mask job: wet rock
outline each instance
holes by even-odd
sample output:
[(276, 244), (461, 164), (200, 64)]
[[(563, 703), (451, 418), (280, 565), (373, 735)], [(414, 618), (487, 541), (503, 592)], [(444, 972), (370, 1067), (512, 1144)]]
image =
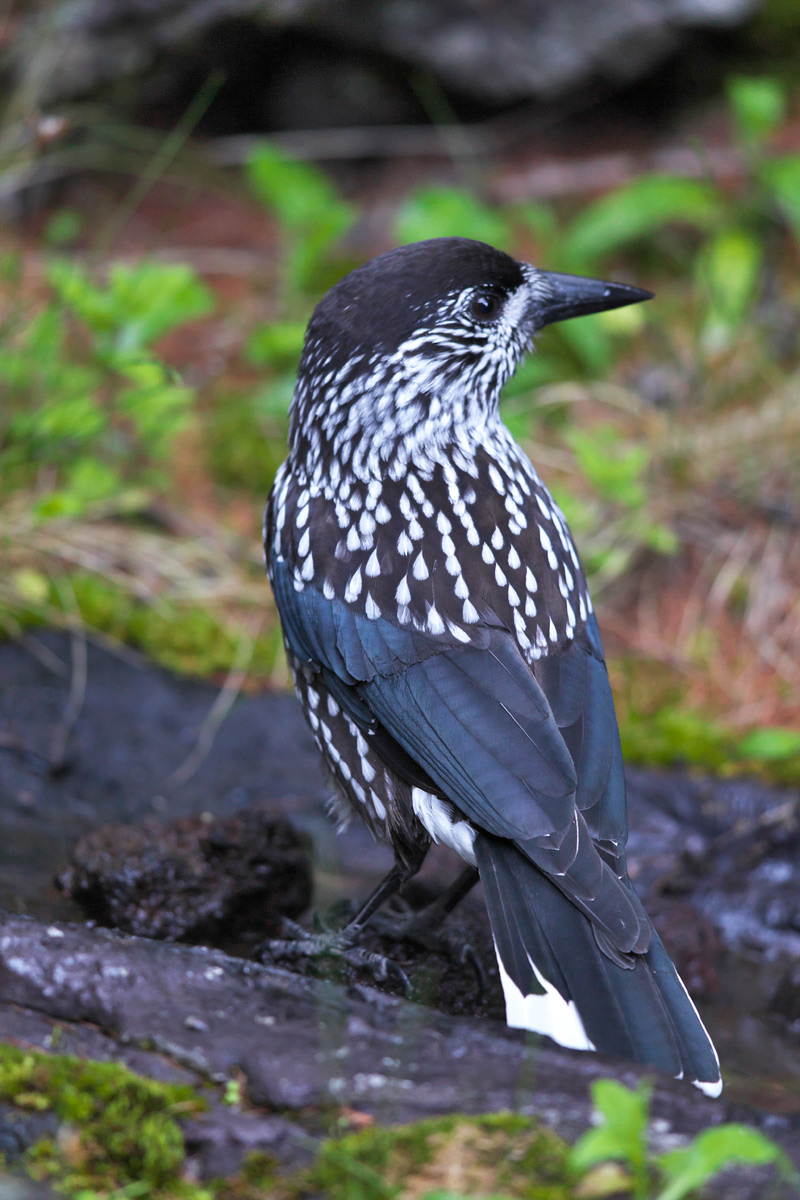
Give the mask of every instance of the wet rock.
[[(86, 697), (66, 747), (67, 768), (55, 775), (49, 768), (49, 750), (64, 713), (70, 690), (71, 648), (69, 635), (46, 631), (22, 643), (0, 642), (0, 777), (0, 908), (75, 919), (81, 910), (52, 886), (53, 876), (65, 868), (76, 840), (108, 822), (132, 824), (151, 816), (169, 820), (208, 812), (225, 817), (250, 806), (289, 817), (295, 826), (316, 834), (316, 827), (334, 837), (323, 811), (325, 783), (318, 753), (292, 695), (275, 693), (240, 698), (218, 730), (211, 746), (186, 780), (179, 773), (193, 751), (220, 690), (212, 685), (171, 675), (130, 650), (116, 651), (88, 642)], [(367, 833), (358, 851), (359, 858), (370, 839)]]
[[(17, 1164), (27, 1149), (43, 1138), (51, 1138), (55, 1136), (60, 1122), (53, 1112), (25, 1111), (11, 1104), (3, 1102), (0, 1106), (0, 1154), (2, 1163), (11, 1166)], [(0, 1200), (2, 1200), (2, 1190), (0, 1190)]]
[[(537, 1112), (543, 1104), (557, 1110), (556, 1094), (565, 1098), (558, 1122), (583, 1124), (587, 1117), (586, 1082), (609, 1072), (632, 1082), (641, 1073), (629, 1066), (615, 1067), (597, 1056), (534, 1045), (523, 1034), (491, 1021), (450, 1017), (362, 986), (353, 993), (341, 985), (230, 958), (220, 952), (124, 936), (105, 930), (0, 914), (0, 966), (4, 1001), (74, 1023), (90, 1022), (129, 1045), (145, 1042), (204, 1075), (221, 1079), (243, 1071), (246, 1081), (263, 1079), (265, 1064), (279, 1063), (292, 1053), (297, 1084), (305, 1078), (308, 1095), (382, 1114), (386, 1119), (403, 1120), (451, 1110), (476, 1112), (514, 1106), (518, 1087), (530, 1094), (523, 1107)], [(666, 1080), (659, 1086), (665, 1112), (683, 1128), (690, 1119), (715, 1122), (725, 1110), (693, 1090)], [(186, 1028), (187, 1010), (202, 1019), (204, 1029)]]
[[(4, 1001), (37, 1023), (42, 1012), (75, 1028), (90, 1023), (125, 1047), (143, 1043), (205, 1079), (242, 1078), (248, 1096), (275, 1064), (291, 1061), (292, 1077), (322, 1108), (313, 1135), (322, 1133), (324, 1110), (332, 1104), (364, 1112), (383, 1122), (407, 1121), (452, 1112), (518, 1111), (541, 1117), (565, 1137), (573, 1139), (590, 1124), (589, 1086), (594, 1079), (612, 1076), (633, 1087), (643, 1073), (632, 1067), (547, 1045), (492, 1021), (451, 1017), (364, 987), (351, 991), (329, 981), (314, 981), (198, 948), (123, 936), (105, 930), (0, 916), (0, 977)], [(226, 1116), (219, 1110), (186, 1126), (191, 1150), (211, 1171), (235, 1162), (246, 1148), (266, 1147), (282, 1161), (295, 1163), (313, 1150), (313, 1142), (257, 1112)], [(732, 1118), (758, 1123), (759, 1115), (742, 1107), (731, 1108), (671, 1079), (656, 1081), (652, 1112), (658, 1145), (675, 1145), (699, 1130)], [(725, 1200), (754, 1200), (763, 1195), (763, 1184), (754, 1189), (746, 1173), (737, 1172), (726, 1181)], [(800, 1139), (789, 1121), (773, 1121), (770, 1132), (800, 1159)], [(189, 1005), (204, 1027), (187, 1028), (185, 1018)]]
[(289, 822), (254, 809), (244, 809), (224, 820), (208, 814), (183, 818), (168, 824), (150, 818), (138, 825), (106, 825), (81, 839), (72, 852), (70, 867), (59, 876), (59, 883), (91, 919), (126, 932), (168, 940), (215, 941), (222, 935), (227, 944), (235, 943), (247, 930), (259, 941), (273, 929), (279, 916), (296, 917), (309, 906), (312, 887), (308, 841), (297, 834)]
[(234, 1175), (241, 1169), (244, 1159), (254, 1152), (273, 1155), (284, 1171), (290, 1171), (306, 1165), (311, 1161), (319, 1141), (281, 1116), (267, 1116), (217, 1108), (210, 1114), (184, 1123), (183, 1132), (186, 1151), (201, 1179), (213, 1179)]
[(247, 1095), (251, 1103), (274, 1110), (300, 1110), (320, 1103), (322, 1096), (319, 1081), (299, 1070), (294, 1050), (290, 1048), (285, 1053), (276, 1055), (258, 1052), (248, 1058)]
[[(215, 814), (223, 821), (254, 806), (275, 818), (284, 817), (314, 841), (315, 908), (324, 915), (335, 901), (363, 899), (391, 864), (391, 854), (357, 822), (337, 837), (324, 812), (325, 786), (317, 754), (293, 696), (245, 696), (235, 705), (190, 781), (167, 786), (193, 747), (218, 693), (212, 686), (186, 680), (89, 643), (86, 702), (68, 743), (69, 769), (55, 776), (47, 770), (47, 751), (69, 695), (70, 637), (43, 631), (38, 641), (65, 664), (64, 675), (50, 670), (21, 644), (0, 643), (0, 732), (13, 735), (0, 740), (0, 907), (32, 912), (57, 929), (60, 918), (81, 916), (76, 905), (50, 885), (54, 872), (63, 867), (76, 840), (110, 820), (132, 825), (153, 816)], [(705, 780), (684, 772), (631, 769), (627, 771), (630, 807), (629, 861), (634, 882), (699, 1003), (732, 1081), (730, 1090), (794, 1121), (800, 1120), (796, 1083), (800, 1068), (792, 968), (800, 956), (800, 849), (797, 793), (748, 780)], [(169, 1032), (165, 1032), (157, 1006), (142, 1013), (137, 1037), (123, 1047), (105, 1030), (118, 1028), (108, 1017), (92, 1026), (88, 1017), (52, 1013), (45, 1003), (39, 1016), (3, 1003), (5, 983), (0, 964), (0, 1036), (46, 1046), (54, 1020), (63, 1028), (59, 1047), (77, 1055), (121, 1057), (130, 1067), (167, 1079), (224, 1070), (207, 1048), (228, 1033), (185, 973), (173, 978)], [(488, 989), (480, 998), (470, 965), (370, 931), (367, 947), (390, 955), (411, 974), (420, 1005), (401, 1008), (435, 1020), (473, 1017), (472, 1026), (497, 1029), (503, 1006), (479, 887), (445, 923), (455, 942), (468, 940), (485, 968)], [(309, 1041), (294, 1103), (329, 1094), (312, 1059), (316, 1025), (293, 1025), (290, 1039), (281, 1023), (257, 1025), (254, 1012), (249, 1028), (259, 1034), (246, 1057), (246, 1078), (264, 1103), (288, 1108), (291, 1100), (267, 1065), (283, 1062), (304, 1029)], [(336, 1019), (351, 1032), (330, 1031), (324, 1059), (336, 1067), (333, 1048), (346, 1049), (362, 1017), (360, 1004), (374, 1010), (376, 994), (363, 976), (350, 975), (349, 1000)], [(435, 846), (405, 899), (418, 908), (454, 879), (460, 866), (444, 848)], [(277, 969), (262, 978), (294, 980), (300, 991), (287, 993), (286, 1004), (301, 1007), (329, 988), (311, 969), (307, 980)], [(390, 1043), (362, 1056), (356, 1075), (389, 1074), (381, 1059), (403, 1061)], [(421, 1115), (420, 1100), (403, 1109), (407, 1090), (398, 1089), (392, 1112)], [(96, 956), (96, 985), (119, 963), (103, 954)], [(148, 1012), (160, 1040), (147, 1043)], [(239, 1070), (239, 1056), (233, 1048), (223, 1061)], [(260, 1021), (277, 1018), (270, 1006), (257, 1012)], [(498, 1089), (498, 1103), (511, 1103), (514, 1094)], [(490, 1104), (475, 1088), (475, 1110)], [(162, 971), (159, 959), (151, 958), (147, 971)], [(235, 951), (252, 953), (241, 937)], [(241, 970), (263, 970), (243, 962)]]

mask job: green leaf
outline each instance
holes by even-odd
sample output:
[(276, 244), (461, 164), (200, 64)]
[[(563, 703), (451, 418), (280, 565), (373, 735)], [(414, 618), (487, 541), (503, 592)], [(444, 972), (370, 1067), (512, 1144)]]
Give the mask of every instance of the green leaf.
[(613, 1080), (597, 1080), (592, 1086), (592, 1096), (595, 1107), (604, 1121), (601, 1125), (586, 1132), (573, 1146), (570, 1156), (571, 1166), (581, 1173), (599, 1162), (618, 1161), (630, 1164), (640, 1178), (645, 1169), (647, 1149), (647, 1128), (650, 1087), (642, 1083), (637, 1091), (632, 1091)]
[(113, 335), (113, 342), (108, 348), (118, 354), (129, 354), (139, 350), (177, 326), (209, 313), (214, 307), (212, 295), (189, 265), (146, 262), (136, 264), (116, 263), (110, 268), (108, 288), (98, 287), (88, 279), (83, 268), (76, 263), (55, 259), (47, 270), (48, 280), (63, 303), (104, 343)]
[(288, 412), (293, 393), (295, 382), (295, 373), (291, 371), (282, 373), (276, 376), (266, 385), (256, 393), (253, 399), (253, 410), (258, 418), (285, 418)]
[(76, 241), (83, 227), (83, 219), (81, 214), (73, 209), (62, 209), (54, 214), (47, 223), (43, 231), (44, 240), (50, 247), (60, 247), (67, 246)]
[(53, 443), (64, 441), (73, 446), (93, 439), (99, 436), (108, 424), (108, 418), (91, 395), (80, 391), (76, 396), (62, 395), (42, 404), (32, 406), (30, 410), (18, 414), (11, 420), (10, 431), (12, 436), (30, 437), (35, 445), (46, 446), (50, 443), (50, 452), (56, 452)]
[(20, 252), (14, 249), (0, 251), (0, 282), (12, 285), (17, 285), (20, 281), (22, 277), (23, 261), (23, 257)]
[(47, 266), (46, 275), (49, 283), (62, 303), (89, 327), (94, 332), (103, 332), (113, 329), (115, 322), (114, 301), (109, 293), (97, 287), (89, 280), (83, 267), (76, 262), (63, 259), (55, 259)]
[(141, 349), (179, 325), (206, 315), (214, 309), (214, 302), (211, 292), (198, 278), (194, 270), (186, 264), (166, 264), (151, 262), (142, 262), (134, 265), (120, 263), (112, 266), (109, 277), (109, 287), (115, 324), (118, 329), (115, 348), (118, 352), (127, 353)]
[(274, 146), (265, 142), (251, 153), (246, 166), (247, 179), (256, 196), (278, 219), (287, 229), (305, 231), (320, 227), (329, 220), (332, 211), (338, 212), (340, 221), (346, 214), (349, 224), (354, 218), (354, 211), (341, 200), (333, 184), (323, 171), (315, 166), (292, 159)]
[(563, 249), (565, 260), (570, 270), (585, 270), (605, 255), (645, 237), (670, 224), (680, 223), (702, 230), (709, 229), (717, 220), (726, 202), (720, 192), (705, 183), (669, 175), (642, 175), (592, 204), (573, 222), (564, 238)]
[(777, 129), (786, 116), (787, 98), (785, 86), (777, 79), (766, 77), (736, 77), (728, 81), (727, 94), (739, 135), (745, 143), (754, 146), (762, 145)]
[(37, 362), (41, 363), (43, 359), (60, 360), (63, 354), (65, 332), (63, 315), (55, 304), (50, 304), (35, 316), (28, 327), (26, 339), (26, 348)]
[(121, 486), (121, 478), (114, 469), (94, 458), (84, 457), (73, 462), (68, 469), (64, 485), (34, 505), (34, 514), (40, 518), (79, 517), (91, 506), (111, 499)]
[(171, 451), (173, 439), (178, 432), (185, 427), (194, 396), (194, 390), (177, 383), (161, 383), (154, 386), (135, 387), (121, 391), (117, 402), (120, 410), (130, 418), (142, 443), (150, 455), (156, 458), (163, 458)]
[(28, 603), (36, 605), (43, 604), (49, 595), (50, 585), (48, 578), (38, 570), (28, 567), (23, 567), (12, 573), (12, 581), (17, 592)]
[(95, 458), (86, 457), (76, 460), (68, 474), (68, 488), (87, 502), (99, 501), (112, 495), (119, 485), (119, 476), (111, 467)]
[[(421, 1200), (470, 1200), (470, 1196), (461, 1192), (457, 1192), (447, 1189), (435, 1189), (437, 1190), (427, 1192), (418, 1199)], [(513, 1200), (508, 1194), (498, 1195), (493, 1194), (491, 1195), (481, 1196), (481, 1200)]]
[(755, 300), (764, 253), (762, 242), (747, 230), (733, 229), (720, 232), (704, 247), (698, 259), (698, 280), (707, 292), (710, 301), (705, 323), (701, 335), (701, 343), (707, 352), (715, 353), (729, 347)]
[(792, 1170), (781, 1148), (753, 1128), (738, 1124), (727, 1124), (703, 1131), (685, 1148), (673, 1151), (658, 1158), (658, 1165), (671, 1182), (657, 1195), (656, 1200), (680, 1200), (704, 1184), (723, 1169), (735, 1163), (759, 1164), (778, 1163), (785, 1169)]
[(800, 154), (786, 156), (780, 159), (764, 164), (761, 169), (762, 180), (772, 193), (790, 225), (797, 241), (800, 241)]
[(346, 206), (340, 204), (328, 208), (319, 215), (314, 225), (306, 228), (301, 235), (296, 235), (290, 239), (286, 261), (286, 274), (290, 289), (296, 293), (319, 290), (317, 281), (326, 258), (330, 257), (332, 247), (344, 234), (352, 223), (351, 210)]
[(768, 727), (751, 730), (739, 744), (739, 754), (745, 758), (752, 758), (764, 761), (778, 761), (791, 758), (800, 754), (800, 732), (793, 729), (778, 727)]
[(612, 345), (610, 336), (601, 319), (602, 314), (566, 321), (558, 327), (558, 335), (569, 347), (584, 370), (593, 375), (602, 377), (606, 374), (611, 364), (612, 354)]
[(599, 424), (586, 431), (575, 427), (567, 431), (566, 438), (576, 457), (582, 473), (604, 500), (621, 504), (631, 509), (639, 508), (645, 501), (646, 493), (639, 479), (649, 460), (649, 452), (645, 446), (626, 443), (614, 427), (607, 424)]
[(296, 362), (302, 350), (306, 321), (285, 321), (259, 326), (249, 337), (245, 353), (248, 361), (256, 366), (273, 365), (283, 365), (289, 362)]
[(677, 554), (681, 546), (680, 539), (673, 529), (659, 522), (651, 521), (640, 531), (643, 544), (657, 553), (667, 556), (671, 556)]
[(485, 242), (500, 248), (510, 245), (512, 237), (511, 224), (503, 214), (483, 203), (470, 193), (459, 188), (440, 185), (432, 185), (421, 188), (407, 199), (401, 208), (395, 223), (395, 237), (402, 244), (444, 236), (458, 236)]
[(553, 209), (549, 206), (539, 202), (527, 201), (517, 205), (510, 206), (508, 210), (509, 216), (531, 231), (537, 241), (547, 254), (556, 253), (561, 235), (558, 220)]

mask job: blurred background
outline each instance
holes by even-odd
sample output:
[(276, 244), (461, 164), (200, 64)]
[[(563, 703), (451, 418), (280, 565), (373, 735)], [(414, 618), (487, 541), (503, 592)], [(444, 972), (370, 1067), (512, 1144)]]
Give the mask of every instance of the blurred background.
[(226, 686), (227, 694), (288, 686), (279, 633), (261, 562), (260, 511), (285, 447), (288, 406), (305, 323), (319, 295), (352, 266), (397, 243), (442, 235), (478, 237), (546, 268), (635, 282), (656, 292), (656, 301), (548, 329), (505, 395), (502, 413), (563, 507), (576, 536), (599, 608), (628, 759), (800, 782), (800, 14), (792, 0), (334, 0), (44, 0), (6, 3), (0, 18), (0, 638), (56, 624), (138, 648), (161, 665)]

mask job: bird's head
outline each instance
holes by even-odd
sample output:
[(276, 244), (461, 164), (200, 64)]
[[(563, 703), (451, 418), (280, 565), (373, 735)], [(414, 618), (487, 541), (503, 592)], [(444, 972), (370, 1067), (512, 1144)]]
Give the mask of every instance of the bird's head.
[(337, 454), (366, 453), (365, 436), (372, 439), (372, 452), (386, 462), (402, 439), (416, 434), (416, 442), (443, 430), (476, 429), (495, 411), (500, 390), (531, 345), (534, 334), (549, 323), (646, 300), (652, 293), (626, 285), (543, 271), (479, 241), (452, 237), (418, 242), (389, 251), (351, 272), (331, 289), (317, 305), (308, 327), (293, 406), (292, 443), (309, 437), (317, 444), (336, 442)]

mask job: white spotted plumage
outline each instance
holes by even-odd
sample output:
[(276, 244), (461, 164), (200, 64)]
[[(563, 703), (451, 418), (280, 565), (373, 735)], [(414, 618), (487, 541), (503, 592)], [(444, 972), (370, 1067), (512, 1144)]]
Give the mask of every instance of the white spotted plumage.
[[(310, 327), (293, 402), (291, 452), (274, 485), (267, 555), (293, 565), (294, 588), (316, 587), (328, 601), (338, 601), (370, 621), (387, 620), (445, 643), (467, 645), (481, 638), (485, 619), (504, 624), (530, 664), (573, 639), (592, 612), (588, 592), (564, 518), (529, 460), (501, 422), (496, 405), (500, 389), (529, 345), (529, 333), (522, 328), (523, 293), (534, 285), (529, 275), (523, 288), (509, 297), (498, 326), (478, 328), (465, 317), (471, 290), (457, 289), (438, 300), (435, 310), (420, 308), (418, 324), (388, 352), (368, 346), (343, 359), (326, 332)], [(340, 790), (340, 818), (345, 796), (353, 809), (369, 814), (373, 829), (385, 832), (397, 802), (398, 787), (365, 736), (328, 713), (325, 725), (311, 726)], [(311, 683), (300, 673), (298, 687), (310, 718), (315, 714)]]

